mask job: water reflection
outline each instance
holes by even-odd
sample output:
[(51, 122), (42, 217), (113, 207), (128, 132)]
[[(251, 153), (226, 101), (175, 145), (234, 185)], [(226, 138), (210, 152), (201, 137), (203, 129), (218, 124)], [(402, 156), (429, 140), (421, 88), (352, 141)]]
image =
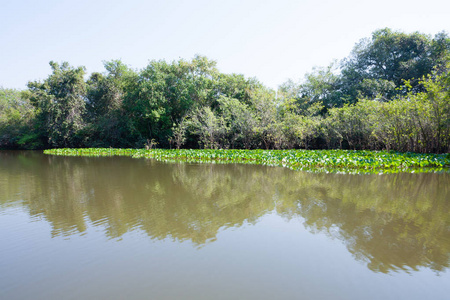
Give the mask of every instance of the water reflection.
[(137, 229), (144, 231), (152, 239), (172, 239), (180, 241), (188, 240), (199, 246), (215, 240), (219, 230), (256, 222), (265, 214), (274, 211), (286, 219), (300, 219), (311, 233), (324, 233), (332, 238), (341, 240), (357, 260), (364, 261), (371, 270), (377, 272), (386, 272), (402, 270), (410, 271), (425, 267), (437, 271), (443, 271), (449, 267), (450, 257), (450, 174), (343, 175), (315, 174), (296, 172), (285, 169), (245, 165), (212, 165), (164, 164), (149, 160), (125, 158), (90, 158), (45, 156), (36, 152), (0, 152), (0, 208), (16, 206), (26, 210), (32, 216), (45, 219), (51, 224), (53, 236), (80, 234), (91, 224), (100, 228), (111, 238), (120, 238), (124, 233)]

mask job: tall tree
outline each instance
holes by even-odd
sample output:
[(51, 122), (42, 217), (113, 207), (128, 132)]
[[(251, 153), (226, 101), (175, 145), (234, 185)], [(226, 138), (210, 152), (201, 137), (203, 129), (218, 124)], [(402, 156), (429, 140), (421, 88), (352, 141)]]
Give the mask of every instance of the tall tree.
[(66, 61), (61, 64), (51, 61), (52, 74), (42, 82), (29, 82), (28, 87), (30, 92), (29, 96), (32, 104), (37, 108), (39, 127), (46, 137), (49, 145), (58, 147), (79, 146), (82, 144), (82, 138), (80, 134), (85, 124), (83, 117), (85, 112), (86, 86), (84, 79), (85, 71), (85, 67), (71, 67)]
[(23, 92), (18, 90), (1, 88), (0, 86), (0, 148), (38, 148), (42, 146), (40, 143), (38, 135), (35, 131), (34, 122), (35, 113), (34, 108), (29, 101), (27, 97), (24, 97)]
[(354, 48), (349, 57), (342, 62), (342, 77), (341, 90), (346, 101), (352, 103), (356, 102), (358, 97), (374, 98), (381, 95), (384, 100), (390, 100), (396, 95), (405, 94), (399, 87), (403, 85), (404, 80), (409, 80), (413, 91), (418, 92), (424, 90), (419, 81), (422, 77), (432, 72), (433, 68), (440, 67), (445, 58), (450, 52), (450, 38), (443, 32), (435, 36), (435, 38), (416, 32), (411, 34), (393, 31), (386, 28), (374, 32), (371, 38), (362, 39)]
[(340, 90), (341, 77), (337, 70), (337, 63), (335, 62), (324, 68), (314, 68), (312, 72), (306, 74), (303, 82), (297, 84), (290, 80), (280, 86), (279, 91), (279, 96), (285, 100), (295, 100), (294, 103), (297, 107), (298, 112), (307, 114), (308, 108), (313, 105), (323, 105), (323, 112), (332, 107), (341, 106), (341, 102), (342, 94)]
[(125, 111), (123, 107), (123, 102), (130, 85), (136, 80), (137, 74), (126, 65), (119, 60), (114, 60), (104, 63), (106, 71), (104, 74), (100, 73), (93, 73), (88, 81), (87, 104), (88, 115), (91, 126), (89, 134), (91, 140), (89, 144), (95, 146), (110, 146), (121, 147), (133, 145), (132, 138), (129, 132), (129, 120), (125, 115)]
[(187, 115), (189, 111), (201, 105), (205, 105), (211, 102), (212, 81), (217, 72), (214, 61), (209, 61), (204, 57), (198, 56), (189, 62), (183, 60), (175, 61), (169, 64), (165, 61), (151, 61), (147, 67), (141, 71), (131, 90), (126, 96), (124, 100), (124, 105), (127, 112), (128, 116), (132, 122), (132, 128), (139, 136), (141, 143), (149, 139), (154, 139), (164, 146), (168, 146), (168, 141), (172, 134), (172, 128), (182, 120)]

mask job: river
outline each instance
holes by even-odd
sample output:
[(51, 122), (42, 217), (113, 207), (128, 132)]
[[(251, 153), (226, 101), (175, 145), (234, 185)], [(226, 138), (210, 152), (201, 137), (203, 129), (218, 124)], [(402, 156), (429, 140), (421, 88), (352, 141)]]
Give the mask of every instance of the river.
[(448, 299), (450, 292), (450, 174), (403, 174), (365, 175), (315, 174), (274, 167), (247, 165), (164, 163), (152, 160), (123, 157), (65, 157), (45, 155), (38, 151), (0, 151), (0, 299), (305, 299)]

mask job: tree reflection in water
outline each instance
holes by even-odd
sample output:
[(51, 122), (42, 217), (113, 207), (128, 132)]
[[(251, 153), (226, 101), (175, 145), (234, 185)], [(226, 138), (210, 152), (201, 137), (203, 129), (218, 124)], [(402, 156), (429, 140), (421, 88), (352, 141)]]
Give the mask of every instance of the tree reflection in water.
[(179, 241), (190, 241), (199, 247), (215, 240), (219, 230), (256, 222), (265, 214), (275, 211), (285, 219), (300, 218), (306, 229), (313, 233), (323, 232), (330, 237), (341, 240), (357, 260), (364, 261), (372, 271), (385, 273), (399, 270), (412, 271), (424, 267), (437, 271), (443, 271), (450, 266), (450, 174), (343, 175), (339, 174), (315, 174), (291, 171), (286, 169), (246, 165), (182, 164), (165, 164), (149, 160), (125, 158), (94, 158), (45, 156), (36, 152), (0, 152), (0, 208), (20, 206), (32, 216), (43, 217), (51, 224), (53, 236), (67, 236), (86, 231), (88, 226), (101, 226), (108, 237), (117, 238), (130, 231), (140, 229), (153, 239), (171, 239)]

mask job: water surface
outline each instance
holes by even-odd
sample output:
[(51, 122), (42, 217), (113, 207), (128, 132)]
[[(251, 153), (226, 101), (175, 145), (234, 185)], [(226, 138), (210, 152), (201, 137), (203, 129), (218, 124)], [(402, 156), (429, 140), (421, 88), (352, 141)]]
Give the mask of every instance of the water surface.
[(248, 165), (168, 164), (149, 160), (124, 157), (98, 158), (46, 156), (39, 152), (0, 152), (0, 299), (350, 299), (447, 299), (450, 294), (450, 174), (343, 175), (339, 174), (312, 174), (280, 168)]

